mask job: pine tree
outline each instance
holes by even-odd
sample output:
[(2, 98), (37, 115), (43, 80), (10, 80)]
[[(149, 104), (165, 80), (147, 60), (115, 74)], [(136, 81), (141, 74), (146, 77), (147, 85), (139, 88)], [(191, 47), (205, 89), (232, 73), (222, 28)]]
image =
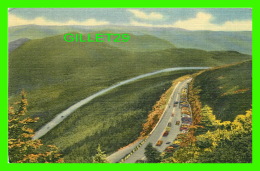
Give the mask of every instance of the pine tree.
[(147, 162), (150, 163), (157, 163), (161, 162), (161, 158), (160, 153), (157, 149), (153, 147), (151, 143), (149, 143), (145, 149), (145, 155), (147, 159)]
[(109, 163), (109, 160), (108, 162), (107, 157), (104, 150), (103, 152), (101, 149), (100, 143), (97, 148), (97, 154), (96, 155), (92, 157), (93, 163)]
[(29, 123), (37, 122), (38, 118), (31, 119), (33, 118), (26, 117), (27, 108), (26, 107), (28, 104), (26, 97), (26, 93), (23, 91), (21, 92), (22, 97), (21, 102), (17, 103), (18, 107), (16, 110), (14, 107), (9, 107), (8, 117), (8, 129), (9, 127), (8, 136), (9, 162), (14, 163), (55, 163), (53, 162), (59, 163), (63, 162), (63, 160), (58, 152), (58, 147), (51, 145), (46, 145), (42, 144), (41, 140), (31, 140), (34, 135), (34, 130), (28, 127)]

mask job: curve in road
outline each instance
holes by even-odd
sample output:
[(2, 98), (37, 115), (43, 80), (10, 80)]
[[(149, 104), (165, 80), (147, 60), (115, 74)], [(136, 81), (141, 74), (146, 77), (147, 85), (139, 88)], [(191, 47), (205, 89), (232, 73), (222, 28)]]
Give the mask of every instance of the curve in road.
[(145, 74), (140, 75), (124, 81), (122, 81), (116, 84), (102, 90), (82, 100), (71, 106), (67, 109), (60, 113), (56, 115), (56, 117), (49, 122), (38, 130), (35, 134), (32, 139), (38, 139), (45, 135), (48, 132), (60, 123), (67, 117), (71, 114), (76, 110), (82, 106), (88, 103), (95, 98), (104, 94), (113, 89), (129, 83), (137, 80), (143, 78), (154, 75), (162, 73), (167, 72), (182, 70), (194, 70), (207, 69), (211, 67), (176, 67), (174, 68), (169, 68), (153, 72)]

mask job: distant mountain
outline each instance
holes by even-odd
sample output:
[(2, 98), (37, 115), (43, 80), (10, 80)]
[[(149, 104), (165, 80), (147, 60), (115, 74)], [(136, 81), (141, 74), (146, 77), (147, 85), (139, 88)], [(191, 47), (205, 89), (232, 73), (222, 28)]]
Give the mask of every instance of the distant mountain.
[(88, 32), (89, 30), (85, 28), (69, 26), (49, 26), (31, 25), (24, 25), (22, 26), (18, 26), (10, 27), (9, 30), (9, 42), (12, 41), (22, 38), (36, 39), (43, 38), (47, 37), (61, 34), (69, 32), (74, 32), (72, 31), (79, 32)]
[(120, 49), (125, 50), (136, 52), (149, 52), (167, 49), (174, 48), (176, 47), (169, 41), (153, 36), (149, 35), (141, 35), (127, 34), (130, 36), (130, 40), (127, 42), (120, 43), (111, 41), (109, 44)]
[(227, 51), (237, 51), (241, 53), (252, 54), (252, 32), (250, 31), (191, 31), (178, 28), (168, 28), (152, 27), (130, 26), (49, 26), (27, 25), (23, 26), (17, 26), (9, 28), (9, 40), (13, 41), (17, 39), (26, 37), (31, 39), (35, 39), (62, 34), (69, 32), (74, 32), (87, 33), (97, 31), (101, 31), (105, 30), (117, 33), (129, 33), (135, 35), (151, 35), (168, 41), (175, 45), (178, 48), (193, 48), (200, 49), (208, 51), (220, 50)]
[(176, 47), (183, 48), (190, 48), (201, 49), (209, 51), (219, 50), (230, 51), (237, 51), (241, 53), (251, 54), (252, 52), (252, 32), (250, 31), (239, 31), (235, 32), (225, 31), (169, 31), (167, 32), (153, 32), (153, 35), (169, 41), (174, 43)]

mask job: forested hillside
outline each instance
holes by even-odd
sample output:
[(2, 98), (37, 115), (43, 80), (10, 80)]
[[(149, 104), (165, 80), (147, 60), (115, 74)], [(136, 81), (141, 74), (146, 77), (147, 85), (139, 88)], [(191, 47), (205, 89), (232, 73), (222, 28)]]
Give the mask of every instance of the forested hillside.
[(165, 153), (162, 162), (171, 163), (252, 163), (252, 112), (251, 108), (252, 100), (252, 93), (251, 86), (252, 82), (251, 73), (251, 61), (247, 61), (240, 63), (211, 69), (194, 74), (194, 78), (190, 85), (189, 95), (189, 99), (193, 113), (193, 122), (189, 129), (188, 133), (184, 134), (180, 140), (180, 148), (169, 154)]
[(224, 121), (233, 121), (235, 117), (239, 114), (243, 113), (251, 108), (252, 100), (252, 60), (244, 62), (235, 65), (227, 66), (214, 69), (204, 72), (195, 77), (194, 82), (194, 86), (201, 90), (199, 94), (202, 104), (210, 106), (213, 110), (217, 118)]

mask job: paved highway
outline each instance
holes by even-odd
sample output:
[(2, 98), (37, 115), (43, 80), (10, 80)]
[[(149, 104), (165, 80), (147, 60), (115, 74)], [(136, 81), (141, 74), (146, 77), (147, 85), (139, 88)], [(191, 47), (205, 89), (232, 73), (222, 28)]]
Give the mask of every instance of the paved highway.
[[(146, 158), (145, 157), (144, 153), (145, 151), (145, 147), (150, 143), (161, 152), (166, 148), (166, 147), (170, 145), (165, 143), (170, 142), (172, 143), (173, 141), (177, 136), (180, 132), (179, 130), (181, 123), (181, 112), (178, 105), (175, 107), (173, 107), (174, 101), (179, 101), (180, 99), (181, 88), (187, 87), (187, 83), (191, 82), (191, 78), (190, 78), (186, 80), (177, 84), (173, 92), (170, 100), (168, 104), (170, 104), (169, 105), (165, 111), (161, 119), (151, 134), (143, 145), (128, 158), (125, 162), (126, 163), (135, 163), (137, 160)], [(171, 129), (168, 136), (164, 137), (162, 136), (169, 122), (170, 123), (172, 124)], [(160, 146), (155, 146), (155, 145), (158, 140), (162, 140), (163, 144)], [(180, 125), (176, 125), (176, 121), (180, 121)], [(174, 113), (174, 116), (172, 116), (172, 113)]]

